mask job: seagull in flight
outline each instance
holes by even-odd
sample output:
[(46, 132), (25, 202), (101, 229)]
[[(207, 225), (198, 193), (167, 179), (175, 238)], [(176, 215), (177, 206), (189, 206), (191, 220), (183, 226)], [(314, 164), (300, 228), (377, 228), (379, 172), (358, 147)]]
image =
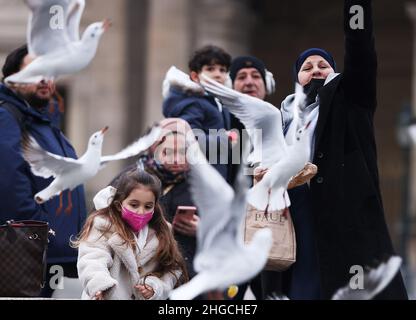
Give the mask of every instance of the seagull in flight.
[[(391, 256), (387, 261), (382, 263), (376, 268), (371, 269), (364, 274), (363, 277), (362, 287), (353, 288), (350, 284), (336, 291), (336, 293), (332, 296), (331, 300), (371, 300), (386, 288), (394, 278), (399, 271), (402, 263), (402, 258), (398, 256)], [(289, 300), (287, 296), (274, 294), (269, 298), (272, 300)]]
[(241, 231), (241, 225), (246, 213), (246, 192), (248, 188), (247, 181), (240, 168), (234, 191), (223, 178), (207, 161), (194, 137), (187, 151), (187, 158), (190, 166), (189, 179), (191, 195), (197, 207), (201, 219), (197, 231), (197, 251), (194, 261), (194, 269), (198, 274), (187, 283), (172, 291), (170, 296), (171, 300), (189, 300), (205, 292), (226, 289), (231, 285), (241, 284), (256, 276), (265, 266), (272, 243), (272, 235), (270, 229), (266, 228), (256, 232), (250, 244), (245, 245)]
[[(27, 41), (29, 54), (34, 60), (21, 71), (10, 76), (5, 79), (5, 83), (11, 87), (15, 86), (41, 82), (53, 81), (59, 76), (71, 74), (78, 72), (87, 67), (95, 56), (101, 36), (111, 25), (110, 21), (106, 19), (102, 22), (97, 22), (88, 26), (81, 38), (79, 28), (81, 19), (85, 6), (85, 0), (23, 0), (31, 11), (29, 18), (27, 30)], [(62, 26), (52, 23), (53, 16), (51, 14), (53, 8), (61, 8), (56, 12), (61, 12), (63, 21)]]
[(399, 271), (402, 263), (402, 258), (398, 256), (391, 256), (387, 261), (380, 264), (377, 268), (371, 269), (364, 274), (363, 284), (363, 288), (352, 288), (350, 284), (340, 289), (333, 295), (332, 300), (369, 300), (373, 299), (376, 295), (380, 293), (388, 286), (395, 276)]
[[(310, 145), (311, 133), (309, 129), (311, 121), (307, 118), (303, 124), (297, 115), (291, 125), (297, 130), (291, 130), (285, 139), (282, 126), (282, 116), (280, 110), (266, 101), (236, 91), (226, 87), (202, 74), (201, 83), (205, 90), (219, 98), (223, 105), (240, 120), (248, 131), (251, 141), (255, 141), (250, 159), (254, 159), (254, 163), (259, 163), (257, 170), (268, 170), (261, 181), (248, 191), (248, 203), (259, 210), (268, 211), (284, 210), (290, 206), (290, 201), (287, 191), (289, 180), (304, 168), (310, 157)], [(296, 111), (299, 116), (299, 108), (304, 99), (303, 91), (297, 87), (297, 95), (294, 100)], [(261, 129), (262, 139), (251, 134)]]
[(69, 189), (69, 201), (68, 208), (65, 210), (68, 214), (72, 210), (71, 191), (96, 175), (108, 162), (125, 159), (135, 156), (149, 148), (160, 137), (161, 130), (158, 125), (153, 127), (149, 133), (136, 141), (121, 151), (113, 155), (106, 156), (102, 156), (102, 146), (105, 132), (108, 130), (108, 126), (97, 132), (90, 137), (87, 150), (79, 159), (74, 159), (61, 156), (45, 151), (32, 136), (28, 136), (23, 143), (23, 156), (29, 164), (34, 175), (47, 179), (51, 177), (55, 178), (49, 186), (36, 194), (34, 198), (37, 203), (41, 204), (49, 200), (55, 196), (60, 195), (60, 205), (57, 212), (62, 211), (62, 198), (64, 190)]

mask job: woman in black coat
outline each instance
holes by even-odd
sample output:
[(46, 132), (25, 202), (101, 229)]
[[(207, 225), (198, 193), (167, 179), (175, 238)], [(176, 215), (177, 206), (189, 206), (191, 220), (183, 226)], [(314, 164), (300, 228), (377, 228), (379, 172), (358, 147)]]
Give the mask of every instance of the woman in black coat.
[[(393, 248), (385, 220), (379, 184), (374, 126), (374, 114), (376, 110), (376, 77), (377, 63), (372, 22), (372, 9), (371, 0), (344, 0), (344, 15), (345, 49), (344, 71), (341, 75), (334, 74), (336, 67), (331, 55), (324, 50), (313, 48), (302, 53), (296, 62), (295, 71), (296, 80), (304, 87), (307, 94), (307, 105), (303, 111), (304, 115), (314, 113), (314, 133), (311, 146), (314, 164), (318, 165), (318, 173), (311, 181), (309, 187), (305, 185), (291, 192), (292, 206), (291, 210), (298, 238), (298, 245), (301, 253), (293, 269), (289, 288), (293, 290), (292, 298), (315, 298), (330, 299), (337, 289), (346, 285), (355, 274), (350, 272), (352, 266), (374, 266), (394, 254)], [(400, 273), (378, 297), (378, 299), (407, 299), (407, 294)], [(289, 98), (282, 104), (282, 113), (286, 129), (290, 125), (291, 111), (287, 109)], [(302, 296), (300, 279), (309, 290), (310, 296)], [(310, 289), (310, 283), (305, 283), (310, 276), (315, 286)], [(302, 267), (301, 261), (309, 265), (310, 269)], [(363, 27), (357, 22), (364, 21)], [(364, 15), (360, 16), (361, 7)]]

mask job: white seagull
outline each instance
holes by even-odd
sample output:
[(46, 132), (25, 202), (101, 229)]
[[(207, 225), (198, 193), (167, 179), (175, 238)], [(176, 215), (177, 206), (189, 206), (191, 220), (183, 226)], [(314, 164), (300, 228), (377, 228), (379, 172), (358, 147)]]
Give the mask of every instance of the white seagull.
[(396, 275), (399, 270), (402, 263), (402, 259), (397, 256), (391, 256), (387, 262), (383, 262), (376, 269), (371, 269), (363, 275), (362, 288), (354, 288), (349, 284), (343, 288), (340, 289), (333, 295), (332, 300), (369, 300), (373, 299), (376, 295), (382, 292), (390, 283)]
[[(402, 258), (398, 256), (391, 256), (388, 261), (380, 264), (377, 268), (371, 269), (363, 275), (362, 283), (362, 287), (353, 288), (350, 284), (336, 291), (336, 293), (332, 296), (331, 300), (370, 300), (383, 291), (391, 282), (399, 271), (402, 263)], [(270, 300), (289, 300), (286, 296), (273, 294), (270, 298)]]
[[(85, 0), (24, 0), (31, 11), (29, 18), (27, 30), (27, 42), (30, 56), (35, 59), (21, 71), (6, 78), (5, 83), (9, 85), (19, 85), (33, 83), (37, 83), (44, 81), (53, 80), (62, 75), (72, 74), (80, 71), (89, 65), (96, 53), (101, 36), (111, 25), (109, 19), (89, 25), (80, 39), (79, 28), (81, 18), (85, 5)], [(50, 12), (54, 12), (58, 15), (54, 18)], [(59, 18), (63, 19), (62, 25), (59, 25)], [(57, 11), (50, 11), (55, 8)]]
[(190, 171), (189, 178), (191, 195), (197, 207), (201, 219), (197, 231), (197, 251), (194, 261), (194, 269), (198, 274), (187, 283), (172, 291), (170, 296), (171, 300), (189, 300), (207, 291), (220, 290), (225, 290), (231, 285), (243, 283), (251, 279), (263, 269), (267, 261), (268, 254), (272, 244), (272, 235), (270, 229), (262, 229), (257, 232), (249, 245), (244, 245), (241, 230), (241, 224), (245, 216), (247, 203), (246, 199), (247, 179), (243, 176), (241, 168), (236, 184), (235, 192), (215, 169), (210, 165), (200, 150), (197, 142), (194, 139), (187, 152), (187, 158), (190, 165)]
[[(60, 156), (46, 151), (41, 147), (33, 137), (29, 136), (27, 140), (23, 142), (23, 156), (29, 164), (34, 175), (47, 179), (51, 177), (55, 178), (49, 186), (35, 195), (35, 201), (40, 204), (44, 203), (55, 196), (60, 195), (60, 206), (58, 212), (62, 209), (62, 192), (67, 189), (71, 191), (88, 180), (93, 177), (109, 162), (128, 158), (137, 155), (151, 146), (157, 140), (160, 135), (161, 130), (159, 126), (154, 126), (150, 132), (118, 153), (110, 156), (102, 156), (102, 147), (104, 135), (108, 128), (106, 127), (92, 135), (89, 140), (88, 147), (83, 156), (78, 159), (74, 159)], [(70, 211), (72, 203), (69, 199), (68, 211)]]
[[(203, 75), (201, 83), (206, 90), (221, 100), (222, 104), (242, 122), (250, 135), (256, 130), (261, 130), (262, 136), (261, 144), (258, 137), (250, 136), (251, 140), (255, 142), (251, 158), (260, 163), (258, 169), (268, 169), (262, 180), (251, 189), (248, 194), (248, 203), (259, 210), (268, 210), (272, 211), (285, 209), (290, 206), (290, 200), (286, 190), (291, 178), (304, 168), (310, 157), (310, 140), (311, 136), (309, 126), (311, 122), (306, 120), (306, 124), (300, 124), (298, 115), (294, 120), (293, 127), (297, 129), (288, 133), (290, 137), (286, 141), (283, 133), (281, 112), (271, 104), (260, 99), (230, 89)], [(294, 100), (294, 107), (299, 115), (298, 109), (304, 98), (302, 90), (297, 88), (297, 96)]]

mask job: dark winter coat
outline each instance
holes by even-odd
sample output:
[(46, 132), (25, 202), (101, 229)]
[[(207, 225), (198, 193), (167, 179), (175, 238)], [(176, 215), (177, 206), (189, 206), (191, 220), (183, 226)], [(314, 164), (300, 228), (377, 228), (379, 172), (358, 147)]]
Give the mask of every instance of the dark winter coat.
[[(23, 158), (21, 152), (21, 128), (12, 114), (0, 106), (0, 224), (4, 224), (8, 220), (39, 220), (49, 222), (50, 228), (55, 232), (55, 236), (49, 236), (48, 257), (48, 263), (60, 263), (77, 262), (77, 251), (69, 246), (70, 237), (78, 234), (86, 218), (85, 196), (83, 187), (81, 186), (72, 191), (73, 209), (68, 215), (63, 211), (58, 215), (56, 211), (59, 206), (59, 197), (54, 198), (41, 205), (37, 204), (33, 198), (35, 194), (48, 186), (54, 179), (46, 179), (33, 175), (28, 165)], [(50, 118), (47, 114), (40, 113), (36, 109), (28, 107), (26, 103), (15, 95), (11, 90), (0, 84), (0, 101), (4, 101), (17, 108), (23, 113), (26, 123), (26, 131), (35, 138), (42, 148), (54, 154), (72, 158), (77, 158), (75, 151), (69, 142), (58, 128), (51, 124)], [(63, 210), (67, 209), (68, 197), (68, 191), (64, 191)]]
[[(178, 206), (195, 206), (191, 198), (191, 195), (189, 189), (189, 185), (186, 180), (179, 183), (174, 185), (169, 191), (160, 198), (160, 201), (164, 209), (166, 216), (167, 220), (172, 223)], [(196, 251), (196, 237), (187, 236), (182, 234), (178, 232), (174, 232), (175, 239), (176, 239), (180, 248), (187, 265), (189, 276), (193, 277), (195, 274), (193, 267), (193, 261)]]
[[(350, 269), (353, 265), (373, 266), (394, 253), (393, 247), (386, 224), (380, 190), (374, 129), (374, 114), (376, 110), (376, 77), (377, 63), (372, 25), (371, 0), (345, 0), (344, 14), (345, 18), (345, 51), (344, 72), (318, 91), (320, 99), (320, 111), (315, 133), (315, 145), (314, 162), (318, 167), (318, 174), (311, 181), (310, 190), (319, 262), (322, 296), (326, 299), (330, 298), (337, 289), (348, 284), (352, 276)], [(386, 289), (377, 297), (381, 299), (403, 299), (407, 298), (401, 275), (398, 275)], [(364, 9), (365, 29), (352, 30), (349, 25), (349, 9), (354, 5), (361, 5)]]

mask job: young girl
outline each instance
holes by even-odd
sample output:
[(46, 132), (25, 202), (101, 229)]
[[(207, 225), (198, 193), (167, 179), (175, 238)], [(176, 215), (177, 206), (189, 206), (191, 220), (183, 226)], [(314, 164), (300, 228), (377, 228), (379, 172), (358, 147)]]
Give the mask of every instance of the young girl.
[(115, 184), (116, 188), (108, 187), (100, 192), (94, 199), (97, 211), (90, 215), (75, 245), (79, 247), (78, 266), (79, 277), (84, 287), (82, 298), (104, 300), (125, 299), (156, 300), (167, 299), (170, 292), (176, 285), (187, 279), (185, 266), (169, 226), (158, 203), (161, 187), (160, 181), (155, 177), (145, 172), (134, 169), (126, 172), (119, 177)]

